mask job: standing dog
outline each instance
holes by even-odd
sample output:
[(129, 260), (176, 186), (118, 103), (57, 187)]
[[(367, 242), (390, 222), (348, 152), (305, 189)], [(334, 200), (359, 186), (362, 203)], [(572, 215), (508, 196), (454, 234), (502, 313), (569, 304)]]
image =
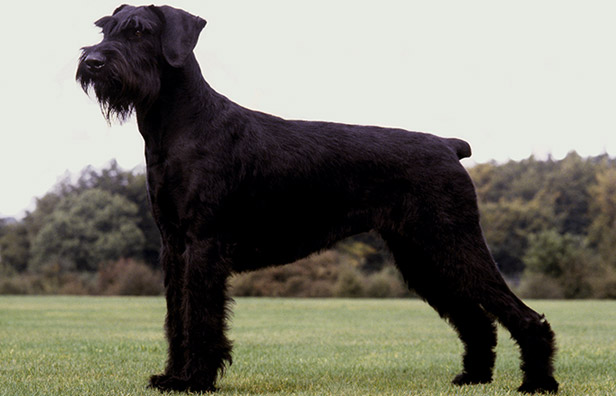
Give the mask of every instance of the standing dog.
[(407, 283), (454, 326), (465, 347), (462, 372), (452, 381), (459, 385), (491, 382), (495, 356), (496, 334), (495, 317), (510, 331), (520, 348), (524, 378), (520, 392), (557, 392), (558, 384), (553, 377), (554, 334), (545, 318), (523, 304), (508, 288), (497, 269), (482, 235), (474, 187), (459, 159), (470, 156), (470, 146), (464, 141), (396, 129), (319, 122), (291, 121), (243, 108), (214, 91), (204, 80), (193, 52), (205, 20), (172, 7), (120, 7), (95, 23), (105, 33), (101, 44), (84, 48), (76, 76), (85, 91), (92, 87), (107, 119), (126, 119), (134, 110), (145, 145), (149, 199), (163, 240), (161, 257), (166, 285), (168, 358), (165, 373), (151, 377), (150, 385), (161, 390), (214, 391), (216, 379), (231, 360), (231, 343), (225, 335), (229, 299), (225, 290), (229, 274), (288, 263), (330, 246), (343, 237), (374, 229), (386, 242)]

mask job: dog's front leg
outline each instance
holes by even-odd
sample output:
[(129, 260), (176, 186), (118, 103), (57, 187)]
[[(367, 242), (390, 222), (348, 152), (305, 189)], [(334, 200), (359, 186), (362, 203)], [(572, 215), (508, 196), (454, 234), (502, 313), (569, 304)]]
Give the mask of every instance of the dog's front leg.
[(182, 307), (184, 336), (183, 343), (185, 353), (183, 374), (187, 381), (187, 389), (194, 391), (209, 391), (214, 390), (217, 377), (223, 373), (226, 364), (231, 362), (231, 343), (226, 336), (227, 305), (229, 301), (226, 291), (226, 284), (230, 271), (230, 262), (225, 259), (220, 242), (214, 239), (203, 241), (198, 241), (188, 244), (184, 254), (185, 266)]
[(167, 236), (163, 241), (160, 259), (164, 274), (165, 293), (167, 312), (165, 323), (165, 329), (168, 346), (168, 357), (164, 374), (151, 376), (150, 386), (162, 391), (181, 390), (186, 390), (185, 379), (182, 378), (182, 371), (185, 365), (184, 330), (182, 307), (185, 265), (185, 261), (182, 255), (184, 248), (183, 243), (174, 243), (172, 236)]

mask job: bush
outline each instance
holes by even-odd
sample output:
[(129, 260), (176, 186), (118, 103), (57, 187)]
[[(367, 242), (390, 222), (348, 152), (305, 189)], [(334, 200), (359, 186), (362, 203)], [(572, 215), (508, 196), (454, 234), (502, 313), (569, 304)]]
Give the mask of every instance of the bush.
[(338, 279), (334, 288), (334, 296), (336, 297), (355, 298), (364, 296), (364, 287), (361, 275), (358, 270), (352, 267), (347, 267), (340, 272)]
[(301, 297), (367, 297), (382, 298), (405, 297), (410, 295), (398, 270), (390, 263), (385, 265), (380, 271), (368, 274), (361, 270), (363, 263), (351, 255), (337, 250), (330, 250), (320, 254), (314, 255), (292, 264), (235, 275), (230, 282), (231, 295), (238, 296)]
[(58, 282), (58, 287), (54, 294), (71, 295), (88, 295), (93, 294), (95, 290), (93, 276), (87, 273), (71, 273), (67, 274), (63, 274), (59, 283)]
[(47, 272), (35, 274), (29, 273), (15, 275), (7, 278), (0, 281), (0, 294), (10, 294), (14, 295), (31, 294), (48, 295), (53, 294), (80, 295), (93, 294), (95, 290), (93, 281), (88, 274), (77, 273), (73, 272), (69, 273), (55, 273), (52, 271), (45, 271)]
[(160, 295), (164, 291), (161, 272), (152, 269), (143, 263), (129, 259), (121, 259), (121, 260), (105, 265), (98, 271), (98, 275), (97, 290), (98, 294), (111, 295)]
[(407, 297), (412, 295), (402, 278), (400, 272), (391, 264), (385, 266), (382, 270), (366, 278), (365, 296), (372, 298), (394, 298)]
[(30, 294), (31, 290), (30, 285), (28, 281), (25, 277), (16, 277), (7, 278), (0, 280), (0, 295), (19, 295)]
[(338, 277), (339, 263), (347, 260), (345, 256), (335, 251), (331, 250), (307, 258), (288, 265), (269, 268), (247, 273), (237, 274), (230, 281), (230, 291), (233, 296), (242, 296), (295, 297), (329, 297), (333, 295), (333, 288)]
[(565, 297), (563, 289), (558, 280), (543, 274), (535, 273), (533, 274), (525, 275), (520, 284), (517, 292), (524, 298), (545, 299), (561, 299)]
[(594, 298), (602, 298), (616, 299), (616, 269), (608, 264), (607, 264), (589, 278), (589, 282), (592, 287)]
[[(593, 274), (597, 274), (598, 262), (595, 255), (588, 248), (585, 240), (581, 236), (569, 234), (562, 234), (552, 229), (529, 235), (529, 246), (524, 256), (526, 268), (521, 281), (530, 284), (536, 284), (538, 288), (544, 287), (549, 291), (539, 293), (548, 293), (561, 294), (554, 291), (556, 284), (562, 292), (561, 298), (588, 298), (593, 296), (594, 291), (590, 281)], [(527, 287), (524, 293), (532, 293)], [(546, 282), (543, 286), (540, 282)]]

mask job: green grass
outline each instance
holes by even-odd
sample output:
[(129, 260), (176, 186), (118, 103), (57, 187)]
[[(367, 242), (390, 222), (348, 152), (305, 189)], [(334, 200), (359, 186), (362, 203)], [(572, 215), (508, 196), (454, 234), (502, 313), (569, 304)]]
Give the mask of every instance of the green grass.
[[(453, 331), (425, 304), (416, 300), (349, 300), (237, 299), (231, 335), (235, 342), (234, 363), (219, 384), (221, 395), (514, 395), (521, 381), (517, 348), (503, 329), (499, 329), (498, 356), (493, 384), (456, 388), (448, 383), (460, 368), (461, 347)], [(166, 348), (163, 336), (164, 300), (159, 298), (27, 297), (0, 297), (0, 395), (119, 395), (160, 395), (155, 391), (144, 389), (149, 375), (163, 370)], [(616, 395), (616, 301), (534, 302), (530, 305), (547, 315), (557, 335), (559, 348), (556, 364), (556, 375), (561, 384), (561, 395)]]

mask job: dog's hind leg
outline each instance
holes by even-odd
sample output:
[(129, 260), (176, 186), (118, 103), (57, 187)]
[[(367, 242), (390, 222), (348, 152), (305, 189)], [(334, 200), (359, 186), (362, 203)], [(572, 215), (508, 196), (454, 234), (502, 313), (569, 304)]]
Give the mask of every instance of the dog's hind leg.
[(558, 384), (553, 376), (553, 357), (555, 350), (554, 333), (544, 316), (539, 314), (524, 304), (518, 297), (513, 294), (499, 274), (495, 274), (492, 280), (483, 285), (485, 291), (484, 295), (480, 296), (482, 306), (489, 312), (496, 316), (499, 321), (510, 333), (521, 349), (521, 368), (524, 374), (523, 384), (517, 389), (522, 392), (532, 393), (539, 392), (557, 392)]
[(498, 271), (486, 245), (478, 225), (466, 225), (464, 233), (445, 232), (444, 228), (415, 234), (415, 238), (384, 236), (402, 273), (409, 285), (455, 327), (466, 347), (464, 362), (464, 372), (453, 381), (458, 384), (486, 382), (488, 370), (494, 363), (493, 347), (496, 343), (495, 331), (490, 314), (506, 327), (520, 347), (524, 380), (519, 390), (523, 392), (557, 392), (558, 384), (553, 377), (554, 334), (545, 318), (528, 307), (513, 294)]
[(483, 310), (480, 305), (467, 296), (452, 294), (452, 288), (443, 283), (440, 275), (435, 270), (433, 263), (421, 263), (421, 254), (407, 242), (397, 237), (385, 237), (397, 265), (410, 288), (414, 290), (436, 310), (440, 316), (447, 320), (457, 332), (465, 348), (463, 359), (463, 371), (454, 378), (453, 383), (459, 385), (485, 383), (491, 382), (495, 356), (494, 348), (497, 342), (494, 319)]
[(521, 352), (521, 366), (524, 376), (523, 382), (518, 391), (530, 393), (541, 392), (557, 392), (558, 384), (553, 375), (553, 359), (555, 351), (554, 333), (544, 316), (537, 313), (522, 302), (510, 289), (497, 268), (479, 229), (474, 233), (469, 233), (460, 239), (463, 243), (458, 243), (456, 248), (457, 256), (460, 261), (460, 267), (468, 267), (471, 271), (461, 269), (463, 275), (462, 280), (464, 284), (460, 286), (468, 295), (489, 313), (495, 317), (510, 333), (512, 337), (517, 343)]
[(495, 353), (494, 349), (497, 342), (495, 321), (477, 304), (467, 299), (453, 296), (444, 300), (437, 296), (430, 296), (426, 298), (428, 303), (438, 311), (441, 316), (447, 319), (457, 332), (465, 348), (463, 359), (463, 371), (454, 378), (453, 383), (457, 385), (488, 383), (492, 381), (492, 373), (495, 361)]

